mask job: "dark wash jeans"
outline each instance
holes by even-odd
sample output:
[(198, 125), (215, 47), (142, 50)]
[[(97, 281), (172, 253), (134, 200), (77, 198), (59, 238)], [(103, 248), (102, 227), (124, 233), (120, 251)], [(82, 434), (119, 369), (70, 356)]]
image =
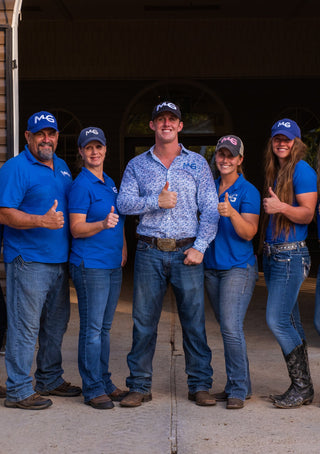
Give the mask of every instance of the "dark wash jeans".
[(191, 393), (203, 390), (209, 390), (212, 385), (211, 351), (207, 344), (205, 328), (204, 303), (204, 278), (203, 265), (188, 266), (183, 263), (185, 257), (184, 251), (192, 246), (192, 243), (176, 251), (165, 252), (154, 248), (148, 243), (139, 240), (136, 253), (134, 275), (133, 320), (134, 324), (132, 349), (127, 358), (130, 374), (127, 380), (127, 386), (133, 391), (144, 393), (150, 392), (152, 383), (152, 362), (155, 350), (157, 337), (157, 330), (162, 308), (163, 298), (170, 282), (176, 298), (177, 307), (183, 334), (183, 342), (188, 386)]
[(82, 263), (79, 267), (70, 263), (70, 273), (76, 289), (78, 298), (78, 305), (80, 320), (80, 326), (78, 352), (78, 360), (79, 372), (82, 378), (83, 385), (82, 390), (85, 402), (99, 396), (112, 393), (116, 388), (111, 379), (111, 374), (109, 370), (110, 336), (110, 332), (121, 289), (122, 275), (122, 268), (110, 269), (100, 269), (86, 268)]

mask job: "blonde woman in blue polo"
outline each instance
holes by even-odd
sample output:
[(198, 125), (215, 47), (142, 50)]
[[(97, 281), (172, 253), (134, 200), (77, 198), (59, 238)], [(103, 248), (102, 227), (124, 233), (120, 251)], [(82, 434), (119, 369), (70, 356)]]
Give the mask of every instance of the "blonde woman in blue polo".
[(120, 293), (122, 278), (122, 267), (126, 261), (126, 247), (123, 235), (124, 217), (118, 214), (116, 206), (117, 190), (113, 181), (103, 170), (103, 166), (106, 153), (106, 139), (102, 130), (95, 127), (89, 127), (81, 131), (78, 141), (79, 152), (83, 160), (84, 166), (72, 186), (69, 198), (70, 228), (73, 237), (70, 258), (70, 272), (77, 292), (80, 324), (78, 362), (83, 384), (82, 390), (86, 404), (101, 410), (113, 408), (113, 400), (120, 400), (126, 393), (117, 388), (112, 382), (109, 369), (110, 331), (116, 307)]
[(260, 212), (260, 195), (257, 189), (243, 177), (241, 166), (243, 161), (244, 149), (241, 139), (233, 134), (219, 138), (215, 152), (215, 165), (220, 174), (219, 178), (215, 182), (219, 198), (218, 210), (220, 215), (217, 236), (205, 253), (205, 287), (223, 337), (227, 380), (224, 391), (215, 394), (216, 401), (227, 401), (227, 409), (239, 409), (243, 407), (245, 399), (251, 395), (251, 385), (246, 345), (243, 329), (244, 318), (253, 293), (257, 276), (256, 258), (253, 249), (252, 240), (257, 232)]

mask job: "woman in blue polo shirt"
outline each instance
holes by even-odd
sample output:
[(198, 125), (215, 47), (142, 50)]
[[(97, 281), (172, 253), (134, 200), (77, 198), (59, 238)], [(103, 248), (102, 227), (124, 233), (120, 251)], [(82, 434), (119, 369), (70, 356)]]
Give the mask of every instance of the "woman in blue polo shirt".
[(301, 140), (301, 134), (299, 126), (293, 120), (286, 118), (276, 122), (271, 129), (271, 137), (267, 145), (265, 156), (265, 181), (263, 205), (264, 209), (261, 237), (264, 242), (263, 266), (265, 279), (268, 291), (267, 310), (267, 323), (277, 340), (283, 352), (291, 382), (289, 389), (285, 393), (269, 396), (277, 408), (294, 408), (312, 403), (314, 392), (309, 367), (305, 336), (300, 319), (298, 303), (298, 295), (302, 283), (309, 273), (310, 265), (310, 257), (305, 241), (308, 230), (308, 225), (313, 219), (317, 198), (317, 180), (316, 173), (303, 159), (306, 153), (307, 147)]
[(70, 258), (70, 272), (77, 292), (80, 321), (79, 346), (78, 357), (79, 370), (83, 383), (82, 389), (85, 403), (97, 409), (109, 409), (114, 407), (113, 400), (120, 400), (127, 393), (117, 388), (111, 381), (111, 374), (108, 369), (110, 342), (110, 331), (120, 291), (122, 279), (122, 267), (126, 260), (126, 247), (123, 233), (124, 217), (118, 214), (116, 207), (117, 190), (112, 179), (103, 172), (103, 166), (106, 153), (106, 139), (102, 130), (95, 127), (89, 127), (81, 131), (78, 141), (79, 151), (84, 164), (81, 172), (73, 183), (69, 198), (70, 228), (73, 237)]
[(238, 409), (243, 408), (245, 399), (251, 395), (251, 386), (246, 345), (243, 329), (244, 318), (254, 289), (257, 276), (256, 258), (253, 251), (252, 240), (257, 231), (260, 211), (260, 195), (257, 189), (243, 177), (241, 165), (243, 161), (244, 149), (241, 139), (233, 134), (219, 138), (215, 152), (215, 165), (220, 174), (219, 178), (215, 181), (219, 199), (218, 209), (220, 214), (217, 236), (206, 251), (204, 262), (205, 266), (205, 287), (223, 337), (227, 380), (224, 391), (215, 394), (216, 401), (227, 401), (227, 409)]

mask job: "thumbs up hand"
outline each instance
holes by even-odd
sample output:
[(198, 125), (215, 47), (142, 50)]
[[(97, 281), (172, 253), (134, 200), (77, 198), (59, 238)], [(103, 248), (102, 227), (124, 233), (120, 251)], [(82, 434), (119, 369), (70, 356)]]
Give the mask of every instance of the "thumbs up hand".
[(60, 229), (63, 227), (64, 223), (64, 216), (62, 211), (56, 211), (58, 205), (58, 201), (54, 199), (54, 202), (51, 208), (42, 217), (42, 226), (51, 230)]
[(173, 191), (168, 191), (169, 186), (169, 182), (167, 181), (160, 194), (159, 193), (158, 202), (160, 208), (170, 209), (175, 207), (177, 202), (177, 193)]
[(218, 205), (218, 210), (220, 215), (224, 217), (229, 217), (232, 215), (232, 211), (234, 210), (231, 205), (228, 198), (228, 192), (226, 192), (224, 202), (220, 202)]
[(270, 197), (263, 198), (263, 205), (264, 209), (267, 214), (273, 214), (281, 212), (282, 206), (283, 204), (278, 197), (273, 191), (271, 187), (270, 186), (268, 190)]
[(114, 228), (118, 223), (119, 221), (119, 215), (115, 213), (114, 212), (114, 206), (112, 206), (110, 212), (102, 222), (103, 224), (103, 228), (106, 229)]

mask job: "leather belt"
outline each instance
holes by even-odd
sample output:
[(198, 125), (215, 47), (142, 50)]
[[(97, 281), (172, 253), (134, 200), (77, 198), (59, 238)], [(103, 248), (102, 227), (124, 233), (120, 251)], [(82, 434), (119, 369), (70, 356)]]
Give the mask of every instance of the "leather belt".
[(196, 238), (195, 237), (189, 238), (177, 239), (179, 240), (168, 238), (162, 238), (150, 237), (142, 235), (137, 235), (138, 239), (143, 241), (162, 251), (176, 251), (176, 250), (189, 244), (194, 242)]
[(278, 243), (273, 244), (265, 243), (264, 244), (263, 249), (263, 253), (268, 256), (275, 254), (279, 252), (287, 251), (296, 250), (299, 248), (306, 247), (306, 242), (304, 241), (297, 241), (299, 242)]

